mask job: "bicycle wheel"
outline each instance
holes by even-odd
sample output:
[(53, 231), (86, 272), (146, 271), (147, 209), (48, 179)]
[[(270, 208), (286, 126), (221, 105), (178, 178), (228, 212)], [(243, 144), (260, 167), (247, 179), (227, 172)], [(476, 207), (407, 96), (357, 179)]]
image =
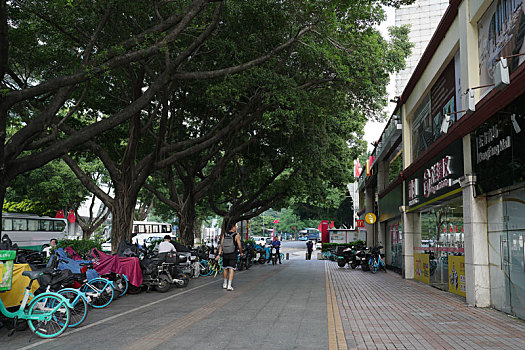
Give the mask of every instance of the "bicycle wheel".
[(82, 289), (91, 300), (90, 305), (96, 308), (103, 308), (109, 305), (112, 301), (114, 297), (114, 290), (112, 286), (109, 281), (101, 278), (95, 278), (83, 286)]
[(376, 272), (374, 268), (374, 261), (375, 260), (371, 259), (369, 261), (369, 267), (368, 265), (369, 271), (372, 271), (370, 272), (374, 273)]
[(127, 291), (129, 286), (129, 282), (126, 276), (124, 275), (117, 274), (116, 276), (117, 276), (114, 282), (114, 285), (118, 293), (118, 298), (119, 298), (125, 295)]
[(209, 264), (205, 263), (207, 264), (201, 264), (200, 269), (200, 275), (203, 276), (209, 276), (212, 272), (211, 268), (210, 268)]
[(87, 315), (88, 311), (88, 306), (87, 301), (83, 298), (82, 294), (79, 290), (73, 289), (64, 289), (57, 292), (59, 294), (65, 297), (69, 301), (70, 307), (70, 320), (69, 327), (75, 327), (81, 324), (85, 319)]
[(67, 302), (64, 298), (57, 294), (51, 293), (43, 293), (34, 298), (30, 303), (27, 315), (31, 317), (36, 317), (37, 319), (28, 320), (29, 327), (33, 333), (42, 338), (52, 338), (61, 334), (68, 327), (70, 320), (70, 311), (66, 304)]

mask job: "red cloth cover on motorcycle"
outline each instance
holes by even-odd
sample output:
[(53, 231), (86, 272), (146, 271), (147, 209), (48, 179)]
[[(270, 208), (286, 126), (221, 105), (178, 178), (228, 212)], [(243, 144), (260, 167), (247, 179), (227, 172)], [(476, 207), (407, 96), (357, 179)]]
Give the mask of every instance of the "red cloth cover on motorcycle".
[(94, 253), (96, 252), (100, 259), (94, 259), (93, 261), (94, 269), (101, 275), (112, 273), (116, 273), (127, 276), (129, 283), (137, 287), (141, 287), (143, 280), (142, 271), (140, 267), (139, 259), (136, 257), (120, 257), (116, 255), (110, 255), (93, 248)]

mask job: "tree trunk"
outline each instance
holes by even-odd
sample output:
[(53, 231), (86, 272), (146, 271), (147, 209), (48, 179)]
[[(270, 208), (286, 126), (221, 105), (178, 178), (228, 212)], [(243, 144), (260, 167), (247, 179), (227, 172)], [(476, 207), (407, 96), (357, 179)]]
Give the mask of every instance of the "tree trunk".
[(134, 211), (138, 194), (130, 194), (128, 190), (124, 191), (115, 189), (114, 204), (112, 211), (112, 227), (111, 231), (112, 253), (115, 254), (122, 239), (124, 239), (131, 243), (132, 233), (132, 228), (134, 215)]
[[(193, 246), (194, 242), (194, 225), (196, 220), (196, 216), (195, 205), (194, 201), (186, 200), (182, 208), (179, 219), (180, 240), (183, 245)], [(190, 197), (193, 198), (192, 194)]]
[(83, 228), (83, 240), (89, 240), (92, 235), (94, 231), (91, 227), (86, 227), (86, 229)]

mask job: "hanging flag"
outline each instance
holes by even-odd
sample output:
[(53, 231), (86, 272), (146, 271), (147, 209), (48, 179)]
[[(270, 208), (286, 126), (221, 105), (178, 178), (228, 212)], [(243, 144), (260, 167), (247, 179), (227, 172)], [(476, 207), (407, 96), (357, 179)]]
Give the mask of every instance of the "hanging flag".
[(56, 215), (55, 218), (65, 218), (64, 213), (64, 211), (63, 210), (59, 210)]
[(372, 167), (374, 162), (375, 162), (376, 157), (374, 156), (369, 156), (370, 163), (370, 167)]
[(368, 160), (370, 159), (366, 160), (366, 176), (370, 176), (371, 174), (371, 169), (370, 160)]
[(329, 225), (329, 228), (334, 228), (334, 221), (332, 220)]
[(273, 223), (276, 224), (278, 224), (279, 220), (277, 219), (275, 219)]
[(354, 160), (354, 176), (358, 178), (361, 174), (361, 168), (360, 164), (359, 159), (355, 159), (357, 160)]
[(76, 220), (75, 215), (73, 210), (70, 210), (68, 214), (67, 220), (71, 223), (74, 223)]

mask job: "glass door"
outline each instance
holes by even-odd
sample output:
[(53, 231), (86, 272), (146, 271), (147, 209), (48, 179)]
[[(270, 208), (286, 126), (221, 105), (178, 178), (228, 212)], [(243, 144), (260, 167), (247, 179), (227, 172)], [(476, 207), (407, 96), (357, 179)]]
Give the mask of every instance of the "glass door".
[(507, 223), (506, 227), (507, 231), (507, 241), (505, 247), (507, 251), (504, 255), (507, 260), (507, 270), (509, 274), (510, 298), (512, 313), (525, 320), (525, 248), (524, 244), (525, 234), (525, 189), (512, 191), (505, 200), (506, 217)]
[(491, 287), (491, 303), (497, 309), (507, 313), (511, 313), (510, 278), (510, 270), (507, 227), (508, 223), (507, 210), (503, 195), (498, 197), (490, 198), (487, 203), (488, 207), (487, 213), (488, 225), (490, 283)]

